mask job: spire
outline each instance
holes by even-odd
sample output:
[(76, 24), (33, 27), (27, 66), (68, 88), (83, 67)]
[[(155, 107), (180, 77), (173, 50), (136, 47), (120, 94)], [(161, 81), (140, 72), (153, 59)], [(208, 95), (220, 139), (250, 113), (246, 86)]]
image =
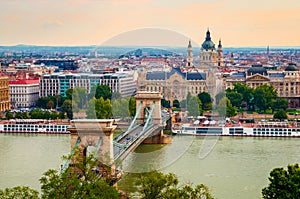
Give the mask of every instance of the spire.
[(191, 41), (190, 39), (189, 41), (188, 48), (192, 48)]
[(222, 48), (221, 39), (219, 39), (219, 41), (218, 48)]
[(208, 27), (206, 34), (206, 41), (211, 41), (210, 32)]

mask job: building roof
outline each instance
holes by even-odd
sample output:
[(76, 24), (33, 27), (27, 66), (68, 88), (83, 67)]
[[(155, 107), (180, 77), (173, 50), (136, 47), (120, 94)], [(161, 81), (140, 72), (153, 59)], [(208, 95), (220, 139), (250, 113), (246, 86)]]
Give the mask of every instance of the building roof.
[(204, 42), (202, 44), (202, 48), (206, 50), (215, 50), (215, 44), (211, 41), (210, 32), (208, 29), (206, 33), (206, 38)]
[(252, 65), (252, 67), (247, 70), (247, 74), (248, 76), (256, 74), (267, 75), (267, 70), (261, 65)]
[(285, 76), (285, 74), (283, 73), (270, 73), (269, 76), (271, 78), (284, 78)]
[(18, 80), (9, 81), (10, 86), (11, 85), (22, 84), (39, 84), (39, 79), (16, 79)]
[(286, 67), (285, 71), (298, 71), (299, 70), (297, 66), (296, 65), (296, 64), (291, 63)]
[(180, 68), (171, 68), (173, 69), (169, 72), (159, 71), (147, 72), (146, 77), (147, 80), (163, 80), (168, 79), (173, 75), (176, 73), (182, 76), (183, 79), (187, 78), (187, 80), (204, 80), (206, 79), (206, 75), (205, 73), (193, 72), (182, 72)]
[(245, 78), (246, 76), (247, 75), (243, 72), (237, 72), (239, 73), (234, 73), (230, 75), (230, 77), (235, 78)]

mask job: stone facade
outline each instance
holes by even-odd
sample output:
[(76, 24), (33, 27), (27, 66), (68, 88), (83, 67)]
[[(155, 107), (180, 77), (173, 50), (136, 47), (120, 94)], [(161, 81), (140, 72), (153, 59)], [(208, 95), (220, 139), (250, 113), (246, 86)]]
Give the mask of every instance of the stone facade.
[(8, 77), (6, 76), (1, 76), (0, 74), (0, 112), (7, 111), (5, 110), (10, 110), (10, 91), (8, 81)]
[(300, 72), (296, 65), (291, 65), (287, 67), (284, 71), (268, 71), (260, 65), (254, 65), (246, 72), (235, 73), (225, 79), (226, 88), (233, 88), (235, 83), (239, 83), (246, 84), (252, 88), (256, 88), (263, 84), (272, 85), (277, 92), (279, 97), (286, 98), (289, 103), (289, 107), (294, 108), (300, 107)]

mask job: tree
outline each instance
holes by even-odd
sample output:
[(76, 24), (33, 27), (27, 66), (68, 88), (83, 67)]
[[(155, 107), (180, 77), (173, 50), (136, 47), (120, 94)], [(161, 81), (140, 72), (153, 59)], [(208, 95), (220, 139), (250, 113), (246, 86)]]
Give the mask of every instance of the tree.
[(73, 88), (69, 88), (68, 90), (67, 88), (66, 95), (66, 99), (71, 100), (72, 100), (73, 92)]
[(102, 97), (100, 99), (96, 99), (96, 98), (90, 100), (88, 104), (88, 108), (86, 112), (87, 116), (87, 118), (92, 119), (107, 119), (112, 118), (112, 107), (109, 99), (104, 100)]
[(72, 103), (72, 101), (68, 99), (66, 100), (65, 100), (62, 106), (62, 110), (66, 113), (68, 118), (71, 119), (73, 119)]
[(230, 92), (229, 90), (226, 94), (226, 97), (230, 100), (231, 104), (236, 107), (240, 107), (241, 106), (243, 101), (243, 97), (242, 94), (232, 90)]
[(101, 97), (105, 100), (107, 99), (111, 99), (112, 95), (112, 93), (110, 87), (107, 85), (98, 85), (96, 89), (95, 96), (96, 99), (100, 99)]
[(3, 199), (39, 199), (38, 192), (38, 191), (32, 189), (26, 186), (16, 186), (18, 187), (8, 188), (4, 189), (6, 190), (1, 190), (0, 188), (0, 198)]
[(269, 180), (270, 182), (268, 186), (262, 189), (262, 195), (264, 199), (293, 199), (300, 198), (300, 169), (298, 164), (294, 164), (296, 165), (288, 165), (288, 166), (287, 170), (286, 170), (282, 168), (276, 168), (271, 171), (270, 174)]
[(44, 112), (40, 109), (32, 109), (29, 114), (30, 114), (31, 119), (44, 119)]
[(79, 109), (83, 109), (85, 106), (87, 98), (87, 90), (85, 88), (81, 87), (75, 87), (73, 90), (72, 101), (72, 105), (79, 108)]
[(213, 198), (209, 192), (207, 187), (202, 184), (198, 185), (194, 188), (188, 185), (185, 185), (181, 187), (178, 186), (178, 179), (176, 175), (171, 173), (167, 174), (162, 173), (157, 171), (152, 171), (152, 172), (140, 174), (140, 175), (136, 183), (138, 186), (138, 192), (141, 196), (141, 198), (146, 199), (164, 199), (162, 198), (171, 199), (191, 199), (202, 198), (211, 199)]
[(12, 113), (8, 111), (9, 112), (6, 112), (5, 116), (7, 120), (13, 119), (13, 117), (14, 117)]
[(187, 107), (188, 115), (191, 116), (196, 117), (200, 115), (201, 113), (200, 109), (199, 111), (199, 106), (197, 97), (191, 96), (187, 101)]
[(252, 93), (254, 93), (254, 89), (249, 87), (247, 84), (244, 84), (238, 83), (234, 85), (234, 89), (232, 90), (236, 91), (236, 92), (241, 94), (243, 98), (243, 102), (245, 102), (247, 106), (249, 105), (250, 101), (254, 94)]
[(232, 105), (230, 101), (227, 97), (225, 97), (221, 99), (220, 102), (217, 107), (217, 110), (219, 114), (219, 116), (226, 117), (224, 116), (228, 117), (232, 117), (236, 115), (237, 115), (237, 110), (235, 106), (232, 106)]
[(273, 118), (276, 119), (281, 119), (279, 120), (287, 119), (288, 118), (287, 113), (283, 110), (279, 110), (281, 111), (277, 111), (274, 115)]
[(54, 102), (51, 100), (47, 102), (46, 108), (49, 109), (53, 109), (54, 107)]
[[(99, 168), (103, 166), (101, 162), (97, 158), (92, 155), (85, 156), (77, 150), (72, 160), (73, 161), (70, 167), (68, 167), (66, 171), (60, 174), (58, 171), (51, 169), (44, 173), (40, 181), (41, 183), (42, 199), (58, 198), (79, 199), (77, 198), (88, 199), (96, 199), (100, 198), (107, 199), (116, 199), (120, 196), (117, 190), (114, 186), (110, 186), (111, 180), (112, 180), (111, 176), (103, 177), (99, 174)], [(67, 158), (70, 159), (71, 155)]]
[(216, 104), (219, 104), (220, 100), (221, 100), (224, 96), (225, 98), (227, 93), (223, 92), (221, 92), (217, 94), (216, 97)]
[(180, 108), (180, 103), (177, 99), (173, 101), (173, 107)]
[(286, 99), (282, 98), (277, 98), (272, 104), (271, 106), (272, 110), (272, 111), (277, 110), (286, 110), (288, 107), (288, 101)]
[(136, 98), (134, 97), (130, 97), (129, 102), (129, 112), (131, 117), (134, 117), (136, 113)]
[(113, 99), (112, 102), (112, 109), (113, 117), (116, 118), (124, 118), (129, 117), (129, 99), (121, 98), (117, 99)]
[(170, 101), (163, 99), (161, 99), (161, 103), (162, 107), (169, 108), (170, 108)]
[(198, 94), (198, 98), (201, 100), (202, 104), (202, 109), (205, 110), (211, 110), (212, 108), (212, 99), (209, 93), (205, 92), (200, 93)]
[(265, 111), (269, 108), (271, 108), (273, 102), (277, 97), (277, 92), (275, 91), (273, 86), (265, 85), (267, 84), (263, 84), (261, 85), (255, 89), (254, 94), (254, 98), (256, 106), (260, 109)]

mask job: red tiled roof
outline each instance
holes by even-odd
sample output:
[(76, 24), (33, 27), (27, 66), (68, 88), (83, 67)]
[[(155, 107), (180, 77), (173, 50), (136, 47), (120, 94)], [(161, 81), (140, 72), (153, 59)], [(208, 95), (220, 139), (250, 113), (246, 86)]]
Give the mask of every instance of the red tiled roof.
[(16, 79), (18, 80), (10, 81), (9, 80), (9, 84), (34, 84), (39, 83), (39, 79)]

